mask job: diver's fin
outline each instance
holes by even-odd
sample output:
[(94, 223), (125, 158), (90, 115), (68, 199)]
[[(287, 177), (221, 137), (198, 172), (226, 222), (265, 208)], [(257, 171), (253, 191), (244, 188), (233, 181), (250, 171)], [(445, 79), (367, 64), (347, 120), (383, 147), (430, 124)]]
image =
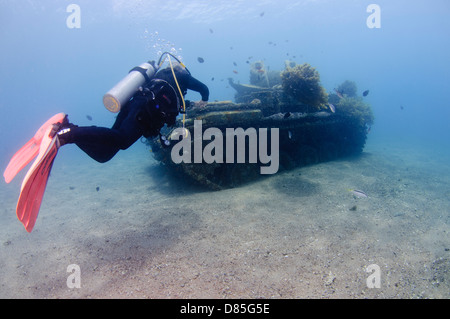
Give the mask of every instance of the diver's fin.
[(31, 162), (32, 159), (38, 155), (41, 142), (44, 136), (45, 131), (54, 124), (58, 123), (62, 123), (65, 116), (64, 112), (55, 115), (45, 122), (37, 131), (31, 140), (30, 140), (18, 151), (13, 156), (3, 174), (5, 179), (6, 183), (9, 183), (27, 164)]
[(27, 173), (23, 181), (19, 198), (17, 205), (16, 212), (18, 218), (23, 224), (28, 232), (31, 232), (35, 224), (49, 176), (54, 160), (57, 154), (59, 145), (57, 135), (49, 136), (53, 129), (52, 125), (45, 130), (39, 149), (39, 154)]

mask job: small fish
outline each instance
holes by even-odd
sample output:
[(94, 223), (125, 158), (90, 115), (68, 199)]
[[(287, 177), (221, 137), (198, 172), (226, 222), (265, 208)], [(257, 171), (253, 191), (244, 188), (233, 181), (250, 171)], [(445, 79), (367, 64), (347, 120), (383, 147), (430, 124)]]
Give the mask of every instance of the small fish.
[(289, 139), (292, 139), (292, 132), (290, 131), (288, 131), (288, 135)]
[(204, 59), (202, 57), (198, 57), (197, 59), (199, 63), (204, 63)]
[(213, 30), (210, 28), (209, 30), (212, 35), (213, 31)]
[(92, 117), (90, 115), (86, 115), (86, 118), (90, 121), (92, 121)]
[(368, 95), (369, 94), (369, 90), (367, 90), (363, 92), (363, 95), (364, 97)]
[(288, 112), (284, 114), (284, 119), (285, 119), (291, 116), (291, 114), (292, 113)]
[(335, 106), (333, 104), (329, 103), (329, 107), (332, 113), (335, 113)]
[(100, 189), (100, 187), (97, 186), (96, 189), (97, 193)]
[(261, 12), (260, 15), (260, 17), (263, 17), (265, 13), (266, 12)]
[(237, 66), (236, 62), (233, 62), (233, 65), (236, 66)]
[(211, 81), (214, 81), (214, 77), (213, 78), (212, 76)]
[(233, 69), (233, 73), (238, 74), (238, 71), (234, 70)]
[(366, 198), (369, 196), (366, 193), (360, 190), (355, 190), (349, 189), (349, 190), (354, 196), (362, 198)]
[(337, 89), (334, 89), (339, 98), (343, 98), (342, 93), (341, 95), (341, 91), (340, 93)]
[(400, 109), (403, 110), (404, 110), (404, 108), (401, 104)]

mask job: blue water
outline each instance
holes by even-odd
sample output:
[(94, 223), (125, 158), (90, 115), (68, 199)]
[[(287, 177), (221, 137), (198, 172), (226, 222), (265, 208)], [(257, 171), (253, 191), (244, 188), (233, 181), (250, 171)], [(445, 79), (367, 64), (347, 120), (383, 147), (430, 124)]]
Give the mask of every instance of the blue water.
[[(450, 109), (449, 105), (450, 77), (450, 2), (446, 0), (339, 0), (272, 0), (160, 1), (117, 0), (75, 0), (71, 1), (51, 0), (0, 0), (0, 167), (5, 168), (13, 153), (32, 136), (41, 123), (57, 112), (66, 112), (74, 124), (111, 126), (115, 116), (102, 105), (102, 96), (132, 68), (148, 60), (158, 60), (160, 52), (169, 51), (180, 57), (195, 77), (207, 84), (210, 90), (210, 100), (233, 100), (235, 91), (226, 84), (228, 77), (245, 84), (249, 82), (249, 65), (245, 61), (263, 60), (272, 70), (282, 70), (286, 59), (309, 63), (319, 71), (322, 85), (330, 92), (346, 79), (356, 82), (359, 92), (371, 90), (365, 100), (371, 104), (375, 115), (375, 122), (368, 137), (367, 146), (382, 153), (384, 145), (396, 145), (402, 150), (414, 150), (424, 162), (437, 157), (450, 158)], [(68, 28), (66, 7), (72, 3), (80, 5), (81, 28)], [(370, 14), (366, 9), (373, 2), (381, 8), (381, 28), (368, 28), (366, 21)], [(66, 151), (74, 157), (86, 158), (85, 154), (74, 146)], [(201, 97), (194, 92), (189, 92), (186, 99), (197, 100)], [(205, 62), (199, 63), (197, 57), (202, 57)]]

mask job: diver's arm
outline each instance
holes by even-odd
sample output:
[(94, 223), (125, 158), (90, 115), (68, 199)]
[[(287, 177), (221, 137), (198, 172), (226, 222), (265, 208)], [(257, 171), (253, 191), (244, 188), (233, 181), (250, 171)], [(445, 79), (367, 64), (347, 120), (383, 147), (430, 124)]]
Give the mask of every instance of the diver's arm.
[(198, 80), (191, 76), (189, 79), (187, 89), (189, 89), (200, 93), (202, 98), (202, 101), (207, 102), (209, 99), (209, 90), (207, 86)]

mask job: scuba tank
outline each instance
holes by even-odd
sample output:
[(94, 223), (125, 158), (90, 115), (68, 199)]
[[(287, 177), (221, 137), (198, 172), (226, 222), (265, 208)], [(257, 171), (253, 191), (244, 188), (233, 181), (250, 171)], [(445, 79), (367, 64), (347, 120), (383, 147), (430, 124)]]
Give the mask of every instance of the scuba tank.
[(148, 81), (153, 77), (157, 70), (155, 66), (149, 62), (146, 62), (137, 67), (133, 68), (127, 75), (103, 96), (103, 103), (106, 108), (110, 111), (114, 113), (118, 113), (123, 105), (125, 105), (136, 92), (144, 83)]

